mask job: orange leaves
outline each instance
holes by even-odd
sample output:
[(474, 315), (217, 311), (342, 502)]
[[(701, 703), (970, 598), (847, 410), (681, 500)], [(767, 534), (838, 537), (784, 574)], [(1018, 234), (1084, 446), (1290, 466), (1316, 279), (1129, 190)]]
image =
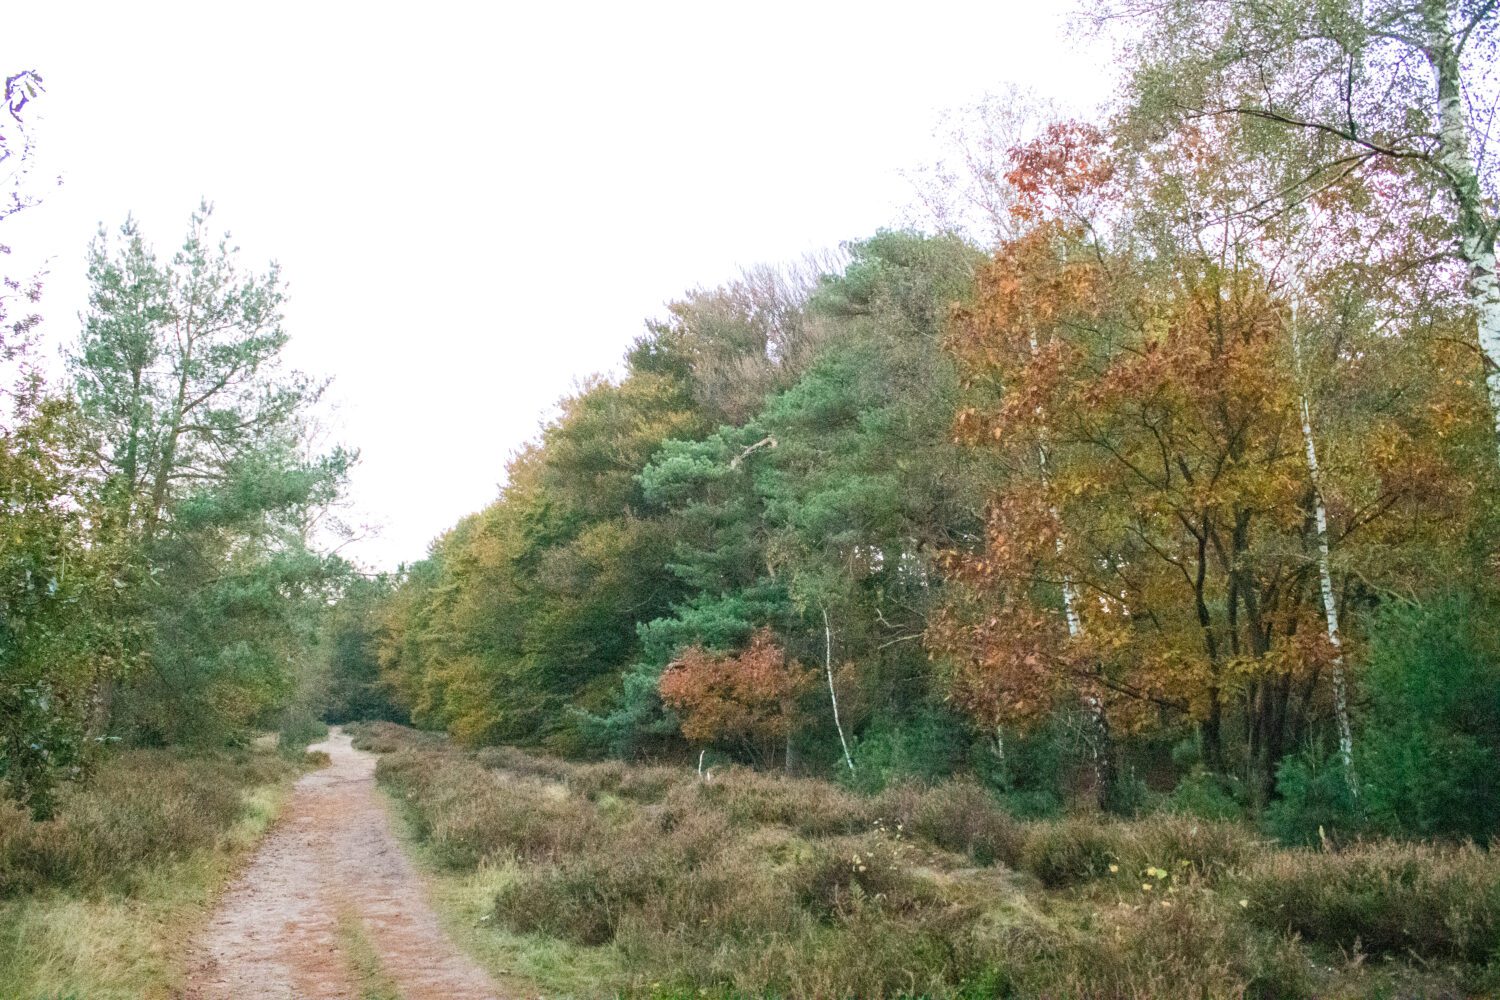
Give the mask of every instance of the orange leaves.
[(797, 699), (815, 683), (816, 672), (788, 659), (770, 630), (763, 628), (754, 633), (747, 648), (738, 654), (717, 654), (696, 645), (687, 649), (663, 672), (657, 687), (664, 702), (682, 716), (682, 732), (688, 739), (698, 741), (740, 741), (764, 751), (789, 734), (797, 713)]
[(1087, 198), (1105, 195), (1116, 171), (1103, 133), (1095, 126), (1075, 121), (1052, 124), (1039, 138), (1010, 150), (1012, 169), (1005, 177), (1019, 196), (1012, 212), (1017, 218), (1029, 221), (1075, 208)]

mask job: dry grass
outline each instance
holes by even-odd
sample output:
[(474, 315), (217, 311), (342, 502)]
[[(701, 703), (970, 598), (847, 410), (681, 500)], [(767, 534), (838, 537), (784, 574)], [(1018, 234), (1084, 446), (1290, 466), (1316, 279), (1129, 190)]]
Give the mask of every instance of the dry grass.
[(271, 823), (299, 766), (270, 749), (192, 759), (165, 751), (130, 751), (105, 762), (88, 787), (70, 790), (54, 820), (37, 824), (7, 805), (0, 809), (0, 997), (168, 998), (181, 992), (181, 947), (196, 922), (205, 916), (216, 894)]
[(1245, 878), (1245, 892), (1253, 918), (1264, 925), (1297, 933), (1310, 940), (1379, 955), (1413, 955), (1481, 963), (1500, 961), (1500, 865), (1490, 853), (1470, 845), (1455, 847), (1381, 843), (1333, 854), (1299, 850), (1279, 852), (1260, 858)]
[[(1500, 985), (1485, 966), (1496, 941), (1500, 864), (1485, 851), (1361, 846), (1337, 856), (1276, 850), (1240, 826), (1163, 815), (1125, 823), (1081, 817), (1024, 824), (1005, 813), (981, 786), (968, 782), (896, 787), (870, 799), (822, 782), (729, 769), (704, 782), (692, 770), (611, 763), (578, 765), (502, 747), (468, 754), (393, 728), (379, 737), (398, 747), (381, 762), (380, 780), (405, 804), (413, 833), (446, 871), (438, 880), (467, 909), (469, 942), (480, 957), (551, 987), (547, 995), (685, 997), (1127, 997), (1258, 998), (1487, 995)], [(1365, 963), (1361, 949), (1393, 956), (1391, 961)], [(1404, 908), (1413, 920), (1389, 923)]]

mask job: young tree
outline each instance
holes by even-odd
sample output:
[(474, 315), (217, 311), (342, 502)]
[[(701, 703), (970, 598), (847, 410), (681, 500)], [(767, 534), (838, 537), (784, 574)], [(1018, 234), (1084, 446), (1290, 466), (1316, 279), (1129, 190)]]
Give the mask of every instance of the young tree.
[(691, 741), (724, 743), (739, 748), (763, 765), (769, 765), (778, 747), (787, 745), (799, 718), (798, 699), (816, 684), (816, 672), (789, 659), (768, 628), (753, 633), (748, 646), (738, 654), (716, 654), (697, 646), (690, 647), (662, 673), (659, 684), (664, 703), (681, 714), (683, 735)]

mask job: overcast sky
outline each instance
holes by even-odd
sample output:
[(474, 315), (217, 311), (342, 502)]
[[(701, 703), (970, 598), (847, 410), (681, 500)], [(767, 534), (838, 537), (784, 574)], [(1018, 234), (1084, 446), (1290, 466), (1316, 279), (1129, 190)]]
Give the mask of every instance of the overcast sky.
[(579, 377), (613, 368), (644, 320), (687, 288), (726, 281), (745, 265), (789, 260), (900, 221), (913, 193), (902, 172), (933, 158), (937, 115), (1014, 82), (1083, 108), (1106, 96), (1099, 58), (1068, 42), (1057, 2), (950, 3), (416, 4), (78, 4), (55, 1), (6, 10), (0, 70), (39, 69), (49, 90), (37, 104), (38, 179), (62, 175), (41, 206), (5, 222), (0, 237), (24, 261), (50, 261), (43, 311), (52, 345), (74, 338), (85, 299), (83, 252), (96, 227), (134, 212), (157, 249), (170, 256), (200, 195), (210, 198), (255, 267), (277, 258), (291, 287), (287, 317), (293, 364), (331, 377), (332, 435), (363, 453), (352, 483), (353, 517), (379, 528), (346, 552), (382, 569), (423, 556), (429, 540), (494, 497), (508, 456)]

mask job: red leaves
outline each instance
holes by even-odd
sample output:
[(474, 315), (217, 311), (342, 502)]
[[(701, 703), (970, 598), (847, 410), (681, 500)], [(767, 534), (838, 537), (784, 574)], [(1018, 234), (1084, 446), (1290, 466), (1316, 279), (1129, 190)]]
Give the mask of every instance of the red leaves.
[(743, 742), (757, 751), (766, 751), (788, 735), (797, 715), (797, 700), (815, 682), (816, 672), (788, 659), (771, 631), (763, 627), (752, 636), (749, 646), (739, 654), (717, 654), (696, 645), (685, 650), (660, 677), (658, 689), (664, 702), (682, 716), (682, 732), (689, 740)]
[(1037, 139), (1013, 148), (1010, 153), (1012, 169), (1005, 177), (1020, 197), (1011, 212), (1019, 219), (1030, 221), (1058, 212), (1077, 215), (1075, 210), (1086, 197), (1105, 194), (1115, 172), (1104, 134), (1094, 126), (1075, 121), (1052, 124)]

